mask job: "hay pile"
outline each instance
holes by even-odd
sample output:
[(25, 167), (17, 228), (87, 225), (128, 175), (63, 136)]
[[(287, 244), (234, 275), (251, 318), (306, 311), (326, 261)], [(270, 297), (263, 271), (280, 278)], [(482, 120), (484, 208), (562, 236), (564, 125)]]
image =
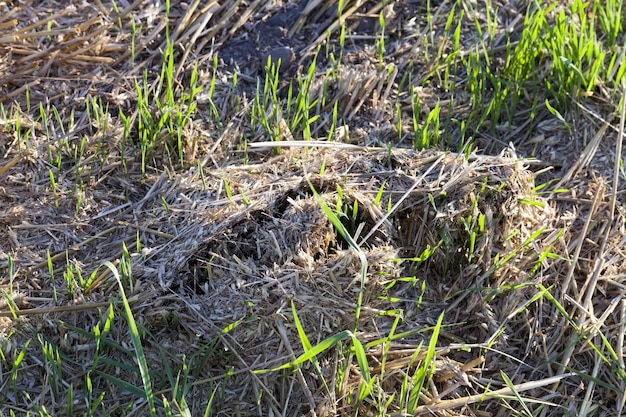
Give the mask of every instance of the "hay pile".
[[(315, 199), (306, 176), (328, 206), (335, 207), (340, 188), (346, 208), (357, 206), (358, 241), (369, 263), (358, 332), (363, 344), (387, 336), (394, 321), (385, 312), (404, 311), (404, 321), (394, 329), (396, 333), (431, 327), (441, 312), (446, 311), (441, 353), (436, 365), (443, 389), (458, 384), (452, 392), (457, 395), (480, 394), (487, 382), (502, 370), (522, 381), (537, 379), (532, 365), (541, 359), (529, 357), (520, 362), (503, 357), (520, 337), (532, 338), (532, 316), (539, 313), (534, 305), (522, 314), (515, 314), (536, 292), (544, 277), (525, 273), (537, 259), (526, 252), (539, 252), (554, 242), (555, 235), (545, 232), (522, 251), (525, 241), (542, 227), (554, 227), (553, 209), (534, 204), (532, 175), (519, 159), (509, 156), (465, 158), (457, 155), (338, 147), (329, 149), (288, 149), (258, 165), (203, 170), (203, 179), (195, 168), (169, 180), (164, 176), (147, 179), (128, 204), (112, 206), (109, 182), (103, 181), (85, 193), (83, 210), (70, 228), (61, 224), (72, 218), (74, 207), (68, 197), (55, 208), (50, 187), (33, 188), (13, 174), (6, 177), (3, 197), (12, 207), (3, 211), (3, 225), (14, 239), (2, 242), (3, 253), (12, 253), (19, 266), (16, 276), (29, 275), (40, 287), (47, 278), (42, 253), (65, 255), (85, 277), (106, 260), (119, 262), (123, 242), (130, 248), (139, 243), (141, 250), (132, 256), (132, 274), (137, 281), (130, 287), (143, 298), (133, 306), (137, 319), (155, 339), (145, 344), (152, 363), (158, 363), (155, 342), (174, 356), (196, 353), (206, 341), (219, 337), (225, 357), (208, 357), (198, 375), (204, 379), (222, 379), (231, 367), (240, 371), (229, 379), (229, 398), (224, 404), (252, 412), (251, 402), (262, 390), (267, 406), (279, 412), (287, 399), (281, 380), (254, 377), (244, 369), (267, 369), (289, 361), (301, 349), (290, 308), (292, 302), (309, 337), (316, 341), (353, 327), (361, 267), (358, 256), (345, 245)], [(96, 322), (95, 308), (118, 293), (114, 278), (107, 276), (89, 287), (89, 292), (58, 300), (57, 305), (83, 306), (86, 312), (51, 315), (84, 327), (85, 314)], [(306, 404), (333, 409), (349, 399), (325, 399), (320, 386), (304, 367), (306, 385), (297, 384), (289, 390), (290, 403), (304, 414)], [(426, 334), (414, 334), (391, 344), (385, 385), (401, 383), (400, 373)], [(474, 253), (468, 253), (468, 232), (462, 222), (477, 218), (485, 213), (485, 232), (478, 234)], [(529, 290), (513, 292), (515, 297), (493, 296), (492, 290), (529, 284)], [(52, 340), (58, 340), (58, 331), (42, 322), (40, 331)], [(324, 372), (333, 374), (335, 352), (326, 353)], [(418, 258), (428, 248), (438, 248), (420, 265), (403, 259)], [(359, 379), (355, 373), (347, 380), (346, 392), (357, 390)], [(382, 356), (379, 345), (368, 352), (374, 364)], [(511, 259), (497, 268), (493, 261), (511, 255)], [(222, 337), (219, 332), (235, 323), (241, 324)], [(34, 307), (27, 297), (17, 304), (22, 308)], [(69, 353), (78, 341), (65, 340)], [(483, 363), (480, 367), (464, 367), (465, 363)], [(226, 197), (225, 183), (232, 196)]]

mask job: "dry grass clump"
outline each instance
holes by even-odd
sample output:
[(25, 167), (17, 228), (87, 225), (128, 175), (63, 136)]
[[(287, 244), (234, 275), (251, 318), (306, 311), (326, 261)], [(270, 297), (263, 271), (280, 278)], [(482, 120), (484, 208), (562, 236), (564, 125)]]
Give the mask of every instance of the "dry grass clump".
[[(166, 6), (157, 2), (4, 2), (0, 4), (0, 269), (0, 410), (19, 415), (198, 415), (384, 415), (621, 415), (624, 402), (624, 270), (623, 172), (618, 159), (623, 126), (616, 127), (621, 67), (606, 65), (606, 74), (593, 73), (597, 67), (567, 59), (586, 76), (579, 86), (559, 75), (550, 40), (560, 33), (542, 33), (571, 15), (579, 32), (587, 30), (583, 17), (557, 2), (545, 12), (524, 3), (490, 7), (469, 2), (439, 3), (352, 1), (351, 2), (197, 1)], [(279, 70), (264, 67), (278, 55), (288, 57)]]

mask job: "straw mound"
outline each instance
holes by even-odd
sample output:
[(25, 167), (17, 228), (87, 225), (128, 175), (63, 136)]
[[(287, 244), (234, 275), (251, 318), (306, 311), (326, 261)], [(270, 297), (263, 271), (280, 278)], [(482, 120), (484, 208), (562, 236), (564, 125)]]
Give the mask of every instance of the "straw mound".
[[(384, 312), (402, 308), (406, 321), (398, 326), (396, 333), (432, 325), (444, 308), (449, 326), (445, 331), (446, 340), (478, 346), (490, 341), (492, 347), (506, 350), (507, 339), (522, 328), (519, 315), (505, 327), (508, 314), (524, 302), (518, 290), (513, 300), (503, 297), (486, 302), (484, 289), (531, 282), (531, 278), (518, 271), (531, 269), (518, 263), (529, 258), (520, 251), (496, 270), (492, 260), (515, 252), (530, 235), (549, 221), (550, 210), (522, 201), (532, 199), (533, 177), (518, 159), (505, 155), (496, 157), (474, 156), (468, 162), (461, 156), (405, 151), (330, 149), (301, 151), (287, 150), (259, 165), (204, 170), (204, 181), (195, 168), (169, 181), (163, 176), (146, 181), (142, 188), (130, 191), (132, 203), (113, 208), (103, 196), (116, 180), (101, 181), (86, 191), (83, 207), (72, 227), (61, 226), (70, 222), (74, 209), (70, 198), (60, 198), (58, 210), (50, 210), (55, 198), (50, 187), (39, 188), (34, 195), (14, 173), (3, 196), (12, 209), (2, 211), (3, 226), (12, 232), (14, 239), (0, 242), (5, 253), (20, 247), (20, 265), (29, 265), (34, 280), (46, 280), (41, 257), (47, 250), (65, 257), (65, 249), (70, 248), (69, 259), (86, 276), (105, 260), (119, 260), (121, 242), (132, 248), (139, 239), (142, 253), (132, 257), (135, 292), (143, 298), (134, 308), (138, 319), (157, 339), (159, 345), (189, 355), (236, 321), (246, 320), (227, 334), (233, 339), (222, 339), (226, 351), (237, 352), (237, 358), (210, 358), (201, 374), (206, 377), (226, 374), (230, 368), (269, 368), (290, 361), (301, 348), (289, 304), (293, 302), (304, 327), (316, 341), (352, 327), (359, 288), (361, 264), (358, 257), (337, 234), (312, 193), (307, 177), (326, 204), (335, 209), (340, 188), (346, 213), (351, 216), (356, 201), (358, 206), (354, 222), (344, 219), (369, 262), (359, 327), (363, 343), (388, 335), (393, 321)], [(438, 365), (448, 386), (468, 370), (449, 376), (448, 368), (461, 369), (462, 364), (478, 358), (478, 352), (443, 352)], [(91, 286), (89, 293), (64, 302), (69, 304), (104, 301), (118, 292), (110, 276)], [(411, 335), (391, 349), (390, 357), (402, 364), (411, 356), (423, 336)], [(255, 399), (249, 373), (236, 374), (231, 381), (239, 399)], [(308, 390), (292, 392), (294, 404), (304, 404), (295, 395), (309, 396), (309, 405), (326, 404), (315, 391), (319, 382), (307, 379)], [(477, 230), (480, 213), (485, 214), (485, 232), (477, 234), (474, 254), (470, 253), (468, 228)], [(283, 404), (281, 389), (266, 380), (265, 395), (272, 392), (274, 405)], [(417, 258), (428, 248), (436, 248), (429, 259), (420, 264), (399, 258)], [(517, 367), (499, 359), (495, 371)], [(384, 190), (378, 204), (374, 201), (381, 186)], [(389, 384), (401, 384), (389, 373)], [(381, 352), (374, 349), (367, 353), (378, 358)], [(334, 367), (331, 350), (327, 367)], [(413, 283), (397, 279), (414, 276)], [(46, 229), (46, 240), (36, 239)], [(387, 218), (383, 215), (393, 206), (393, 213)], [(349, 384), (359, 383), (356, 373)], [(171, 333), (174, 320), (180, 328)], [(227, 186), (232, 197), (225, 197)], [(484, 379), (491, 372), (483, 369)]]
[[(476, 292), (464, 300), (468, 289), (478, 290), (486, 286), (500, 287), (528, 281), (528, 277), (518, 272), (517, 257), (494, 272), (492, 262), (495, 255), (505, 257), (548, 220), (549, 210), (519, 201), (532, 198), (533, 177), (516, 159), (505, 157), (480, 157), (469, 163), (450, 154), (435, 155), (406, 151), (365, 153), (337, 150), (294, 155), (290, 153), (254, 170), (264, 180), (255, 182), (251, 174), (223, 173), (230, 183), (255, 183), (247, 192), (251, 205), (244, 210), (234, 205), (213, 215), (212, 230), (191, 258), (193, 284), (186, 285), (197, 289), (192, 304), (217, 327), (225, 326), (231, 321), (251, 316), (257, 318), (233, 336), (250, 356), (263, 364), (280, 357), (284, 363), (294, 358), (289, 356), (299, 345), (295, 328), (290, 328), (282, 339), (276, 340), (282, 326), (294, 319), (280, 320), (282, 316), (290, 317), (289, 304), (293, 300), (304, 327), (319, 340), (352, 326), (359, 285), (360, 264), (355, 252), (344, 249), (303, 178), (304, 173), (290, 162), (297, 158), (311, 172), (319, 172), (319, 165), (325, 160), (325, 174), (314, 176), (313, 184), (328, 205), (334, 207), (337, 187), (341, 188), (348, 208), (358, 201), (358, 221), (364, 225), (360, 236), (375, 231), (361, 246), (369, 264), (363, 302), (365, 306), (359, 327), (364, 341), (386, 337), (393, 320), (378, 315), (388, 310), (404, 309), (407, 322), (395, 332), (431, 325), (444, 308), (453, 320), (453, 327), (446, 331), (448, 339), (468, 344), (482, 344), (492, 337), (493, 346), (502, 347), (511, 335), (507, 328), (496, 335), (507, 315), (523, 301), (518, 291), (514, 300), (503, 299), (504, 306), (484, 301), (485, 292)], [(473, 256), (482, 260), (468, 265), (468, 234), (462, 225), (463, 219), (477, 218), (479, 213), (488, 213), (485, 233), (479, 236)], [(418, 270), (397, 258), (417, 257), (429, 246), (435, 248), (444, 238), (446, 242)], [(426, 291), (418, 309), (419, 286), (399, 284), (386, 291), (387, 285), (408, 274), (415, 274), (418, 282), (425, 281)], [(402, 202), (390, 218), (386, 220), (374, 199), (384, 181), (383, 201)], [(322, 387), (309, 380), (311, 391)], [(223, 212), (234, 208), (235, 215), (228, 216)], [(410, 338), (397, 347), (411, 345)], [(433, 196), (436, 211), (428, 197)], [(495, 368), (506, 369), (503, 362)]]

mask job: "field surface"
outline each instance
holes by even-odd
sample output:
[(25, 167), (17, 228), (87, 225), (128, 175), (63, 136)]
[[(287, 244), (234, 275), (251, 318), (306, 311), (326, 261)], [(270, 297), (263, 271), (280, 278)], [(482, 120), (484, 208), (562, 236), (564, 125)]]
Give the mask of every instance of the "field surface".
[(625, 330), (626, 326), (626, 175), (622, 152), (626, 82), (626, 15), (621, 1), (359, 0), (327, 1), (232, 0), (146, 1), (3, 1), (0, 7), (0, 415), (33, 416), (621, 416), (626, 412)]

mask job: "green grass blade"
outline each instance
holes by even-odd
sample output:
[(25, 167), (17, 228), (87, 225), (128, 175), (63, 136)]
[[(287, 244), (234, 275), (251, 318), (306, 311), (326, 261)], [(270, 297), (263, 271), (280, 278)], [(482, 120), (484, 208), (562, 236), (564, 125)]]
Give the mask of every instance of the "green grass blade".
[[(132, 341), (135, 349), (135, 354), (140, 370), (144, 390), (143, 395), (147, 399), (151, 416), (156, 417), (155, 401), (150, 380), (149, 372), (138, 329), (131, 310), (130, 305), (126, 296), (118, 270), (109, 260), (103, 264), (104, 266), (110, 269), (118, 283), (119, 289), (131, 334)], [(130, 271), (130, 265), (127, 265), (128, 271)], [(125, 244), (123, 251), (127, 251)], [(131, 276), (126, 278), (130, 280)], [(125, 258), (123, 257), (123, 263)]]
[(367, 358), (363, 346), (357, 337), (353, 333), (351, 337), (355, 353), (361, 374), (365, 384), (360, 387), (359, 392), (358, 401), (360, 402), (368, 396), (372, 388), (372, 384), (373, 382), (370, 375), (369, 370)]
[(436, 354), (436, 346), (444, 315), (443, 311), (439, 317), (432, 334), (427, 350), (426, 355), (422, 363), (418, 368), (414, 376), (413, 387), (410, 394), (409, 403), (407, 409), (412, 414), (417, 407), (418, 402), (421, 391), (430, 374), (434, 373), (434, 370), (431, 365), (433, 364)]
[(262, 374), (279, 370), (292, 368), (305, 362), (313, 360), (318, 355), (337, 343), (351, 336), (352, 333), (346, 330), (331, 336), (325, 339), (321, 342), (299, 356), (293, 361), (278, 367), (267, 370), (257, 370), (253, 372), (257, 374)]
[(291, 307), (293, 315), (295, 325), (297, 329), (299, 337), (305, 351), (305, 352), (311, 350), (312, 347), (298, 317), (293, 301), (291, 301)]

